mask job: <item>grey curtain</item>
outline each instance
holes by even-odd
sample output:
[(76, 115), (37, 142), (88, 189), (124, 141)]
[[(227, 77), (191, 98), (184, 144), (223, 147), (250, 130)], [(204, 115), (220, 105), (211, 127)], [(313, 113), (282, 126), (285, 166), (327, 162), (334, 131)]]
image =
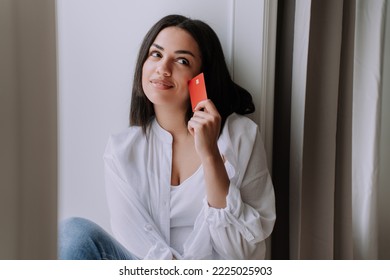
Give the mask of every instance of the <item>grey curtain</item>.
[[(386, 1), (322, 0), (307, 0), (285, 1), (279, 0), (275, 84), (273, 171), (277, 206), (277, 220), (272, 239), (272, 259), (331, 259), (376, 258), (377, 237), (376, 218), (376, 175), (375, 171), (378, 152), (376, 141), (378, 134), (377, 128), (381, 90), (371, 85), (370, 77), (375, 75), (378, 83), (382, 80), (380, 69), (383, 35), (384, 13)], [(363, 173), (372, 179), (369, 183), (358, 177)], [(369, 46), (365, 46), (363, 38), (371, 39)], [(360, 134), (365, 131), (369, 136), (368, 140)], [(363, 63), (367, 58), (371, 59), (368, 66)], [(364, 102), (367, 96), (375, 102)], [(362, 123), (370, 115), (370, 122)], [(365, 149), (369, 153), (361, 153)]]

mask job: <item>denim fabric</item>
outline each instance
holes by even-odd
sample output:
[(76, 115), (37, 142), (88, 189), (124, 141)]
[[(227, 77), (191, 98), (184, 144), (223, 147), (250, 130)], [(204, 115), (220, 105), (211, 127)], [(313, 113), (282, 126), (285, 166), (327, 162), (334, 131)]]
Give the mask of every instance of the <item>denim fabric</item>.
[(67, 219), (61, 222), (59, 228), (58, 253), (58, 258), (64, 260), (133, 260), (137, 259), (123, 246), (98, 225), (86, 219), (76, 217)]

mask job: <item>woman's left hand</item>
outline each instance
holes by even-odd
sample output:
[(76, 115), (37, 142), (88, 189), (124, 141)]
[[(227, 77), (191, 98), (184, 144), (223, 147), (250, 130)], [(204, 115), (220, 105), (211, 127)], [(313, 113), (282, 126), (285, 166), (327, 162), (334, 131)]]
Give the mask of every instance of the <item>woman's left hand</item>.
[(194, 110), (194, 114), (192, 118), (188, 121), (188, 129), (191, 134), (194, 138), (195, 142), (195, 147), (196, 151), (202, 160), (210, 156), (220, 155), (219, 154), (217, 143), (218, 138), (220, 133), (221, 123), (221, 117), (213, 102), (208, 99), (202, 101), (198, 103)]

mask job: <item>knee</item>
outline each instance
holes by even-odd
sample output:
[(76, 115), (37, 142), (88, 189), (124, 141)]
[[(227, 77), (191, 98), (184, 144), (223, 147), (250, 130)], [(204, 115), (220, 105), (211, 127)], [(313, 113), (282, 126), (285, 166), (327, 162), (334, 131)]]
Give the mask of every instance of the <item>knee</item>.
[(59, 227), (59, 238), (62, 240), (75, 239), (75, 237), (79, 237), (80, 238), (89, 234), (92, 230), (94, 226), (93, 222), (90, 221), (84, 218), (77, 217), (73, 217), (64, 220), (60, 222)]
[(77, 254), (87, 246), (90, 246), (90, 244), (94, 239), (94, 235), (96, 235), (96, 230), (98, 226), (92, 222), (86, 219), (77, 217), (73, 217), (64, 220), (60, 222), (59, 226), (58, 239), (58, 257), (61, 259), (77, 259)]

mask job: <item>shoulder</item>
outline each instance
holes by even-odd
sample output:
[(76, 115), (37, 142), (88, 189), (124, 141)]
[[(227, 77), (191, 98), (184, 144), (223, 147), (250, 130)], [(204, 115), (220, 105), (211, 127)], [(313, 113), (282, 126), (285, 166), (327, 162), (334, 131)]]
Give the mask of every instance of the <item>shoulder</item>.
[(258, 133), (259, 128), (257, 124), (253, 121), (247, 117), (239, 114), (233, 113), (227, 119), (224, 126), (222, 133), (229, 137), (230, 139), (237, 140), (244, 138), (245, 139), (252, 139), (254, 142), (254, 139)]
[(261, 138), (258, 126), (255, 122), (247, 117), (234, 113), (228, 117), (226, 121), (219, 140), (220, 148), (222, 153), (227, 156), (230, 155), (230, 160), (237, 163), (235, 165), (245, 165), (249, 159), (257, 143), (261, 142)]
[(142, 144), (146, 142), (146, 136), (143, 132), (141, 127), (137, 126), (131, 126), (117, 133), (112, 134), (109, 138), (107, 143), (106, 148), (104, 155), (107, 156), (115, 154), (122, 154), (126, 152), (130, 147), (137, 147), (142, 146)]

